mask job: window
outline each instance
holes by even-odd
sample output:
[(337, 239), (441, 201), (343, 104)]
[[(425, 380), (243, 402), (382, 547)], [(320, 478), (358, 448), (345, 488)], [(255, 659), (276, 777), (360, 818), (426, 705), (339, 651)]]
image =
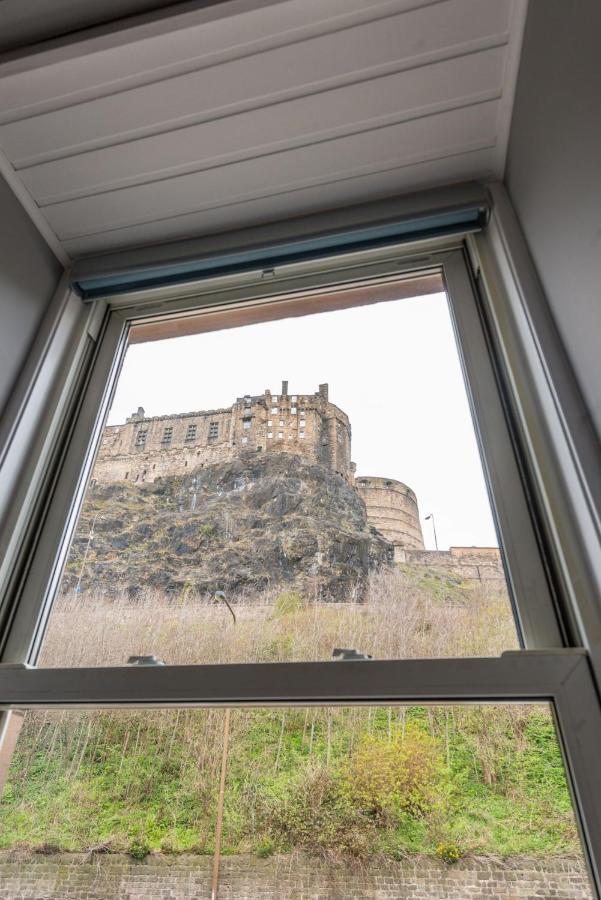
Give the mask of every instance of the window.
[(267, 422), (267, 426), (270, 427), (272, 426), (272, 420), (268, 420)]
[(280, 427), (283, 427), (285, 423), (284, 420), (280, 420), (279, 423)]
[(140, 428), (137, 433), (136, 438), (136, 447), (144, 447), (146, 443), (147, 437), (148, 432), (146, 428)]
[(273, 438), (273, 432), (269, 431), (267, 434), (268, 439), (269, 438)]
[[(472, 409), (478, 425), (477, 435), (485, 462), (486, 486), (495, 504), (494, 520), (499, 526), (505, 563), (511, 575), (510, 589), (513, 607), (517, 612), (517, 629), (509, 613), (506, 590), (497, 612), (503, 623), (502, 629), (495, 627), (498, 619), (493, 615), (485, 628), (476, 618), (478, 603), (468, 603), (459, 579), (443, 579), (438, 571), (429, 572), (422, 582), (408, 585), (404, 580), (407, 564), (401, 557), (409, 551), (396, 540), (392, 531), (378, 545), (383, 554), (391, 554), (398, 548), (400, 556), (391, 569), (399, 583), (385, 593), (375, 574), (369, 603), (358, 596), (342, 610), (345, 618), (341, 625), (334, 617), (341, 611), (329, 601), (314, 597), (306, 608), (304, 595), (281, 598), (285, 591), (279, 591), (271, 608), (274, 613), (256, 644), (244, 640), (215, 589), (213, 581), (210, 595), (201, 598), (206, 616), (200, 629), (208, 657), (197, 666), (197, 659), (187, 657), (186, 674), (169, 658), (161, 669), (141, 668), (131, 680), (123, 676), (124, 656), (126, 629), (109, 629), (110, 636), (119, 635), (119, 640), (100, 642), (93, 651), (107, 652), (108, 658), (99, 661), (99, 675), (93, 679), (76, 679), (72, 672), (73, 664), (64, 669), (59, 662), (54, 671), (12, 669), (2, 673), (8, 706), (15, 708), (50, 697), (53, 704), (82, 702), (91, 704), (111, 702), (136, 703), (191, 703), (276, 704), (283, 710), (285, 702), (317, 704), (373, 702), (380, 704), (417, 703), (426, 707), (435, 702), (504, 702), (513, 698), (522, 703), (547, 697), (562, 714), (558, 718), (573, 777), (579, 789), (574, 792), (586, 831), (587, 809), (592, 813), (598, 802), (595, 791), (582, 789), (588, 782), (582, 773), (590, 774), (578, 742), (585, 739), (578, 735), (570, 717), (570, 704), (578, 705), (582, 727), (590, 730), (586, 739), (592, 747), (591, 737), (598, 736), (599, 717), (586, 660), (577, 653), (573, 656), (549, 650), (542, 654), (519, 650), (518, 635), (530, 647), (561, 647), (567, 640), (547, 583), (555, 578), (552, 565), (545, 567), (538, 551), (539, 542), (552, 557), (545, 533), (538, 533), (534, 527), (528, 501), (530, 494), (521, 487), (535, 476), (528, 467), (521, 467), (515, 453), (522, 452), (518, 442), (512, 440), (513, 419), (505, 417), (505, 403), (511, 408), (513, 385), (494, 356), (496, 344), (482, 329), (482, 320), (493, 331), (496, 322), (479, 316), (479, 299), (472, 291), (471, 278), (463, 252), (444, 245), (444, 255), (428, 257), (428, 272), (444, 273), (450, 305), (451, 333), (458, 334), (462, 368), (468, 378), (469, 398), (466, 409)], [(45, 549), (37, 555), (26, 575), (25, 594), (27, 601), (16, 608), (8, 647), (19, 648), (8, 656), (35, 663), (40, 649), (45, 622), (49, 619), (48, 642), (43, 647), (43, 653), (59, 652), (61, 645), (57, 638), (51, 645), (53, 621), (82, 626), (82, 616), (90, 611), (71, 605), (82, 599), (76, 585), (83, 565), (82, 585), (88, 572), (99, 573), (100, 538), (108, 544), (115, 541), (114, 517), (89, 506), (80, 522), (74, 543), (75, 557), (68, 565), (70, 580), (68, 590), (51, 611), (50, 604), (54, 600), (57, 565), (68, 557), (63, 535), (68, 532), (76, 480), (74, 466), (80, 465), (87, 478), (92, 472), (92, 460), (87, 454), (93, 429), (90, 402), (101, 415), (109, 392), (105, 390), (114, 370), (114, 357), (121, 347), (115, 336), (119, 329), (106, 330), (102, 352), (96, 358), (78, 408), (82, 410), (73, 429), (74, 439), (70, 448), (69, 465), (59, 476), (58, 487), (48, 517), (40, 523), (40, 546)], [(211, 522), (201, 520), (198, 515), (208, 509), (202, 493), (210, 476), (208, 463), (201, 458), (197, 472), (198, 482), (193, 484), (191, 471), (187, 473), (180, 490), (167, 492), (160, 486), (161, 503), (167, 498), (176, 518), (185, 519), (181, 532), (174, 534), (179, 552), (176, 575), (181, 589), (185, 556), (201, 546), (203, 552), (218, 537), (243, 545), (237, 533), (240, 519), (219, 505), (226, 492), (215, 494), (215, 519)], [(384, 278), (402, 295), (404, 281), (411, 275), (411, 262), (402, 262), (404, 249), (389, 251), (362, 260), (361, 278), (379, 288)], [(169, 628), (155, 615), (138, 616), (144, 605), (136, 600), (135, 585), (132, 577), (131, 609), (127, 614), (136, 631), (135, 651), (152, 653), (159, 627)], [(373, 515), (378, 516), (377, 490), (397, 491), (399, 473), (384, 469), (379, 474), (392, 476), (377, 483), (378, 471), (366, 473), (375, 476), (360, 486), (366, 492), (362, 502), (366, 509), (372, 500)], [(484, 583), (487, 553), (470, 554), (471, 545), (440, 550), (449, 555), (454, 548), (473, 570), (472, 581), (480, 583), (480, 596), (484, 598), (490, 586)], [(266, 504), (271, 503), (286, 525), (294, 523), (301, 498), (280, 491), (264, 497)], [(337, 458), (330, 494), (322, 489), (314, 496), (325, 503), (352, 488), (352, 470), (348, 461), (348, 472)], [(315, 581), (321, 567), (329, 565), (328, 553), (335, 552), (337, 544), (332, 540), (326, 553), (316, 550), (314, 543), (307, 541), (311, 557), (306, 559), (307, 584)], [(431, 453), (431, 446), (448, 462), (453, 454), (447, 452), (456, 424), (443, 428), (445, 409), (437, 410), (436, 421), (445, 441), (423, 443), (422, 449)], [(110, 307), (111, 322), (118, 324), (125, 319), (142, 332), (145, 327), (146, 310), (135, 311), (135, 306)], [(122, 552), (112, 546), (112, 560), (130, 566), (137, 582), (145, 577), (144, 568), (134, 569), (140, 562), (125, 544)], [(413, 600), (424, 587), (424, 583), (440, 592), (416, 612), (414, 619), (407, 615), (407, 599)], [(349, 651), (359, 651), (342, 662), (325, 661), (338, 646), (338, 636), (348, 637)], [(276, 469), (281, 456), (297, 461), (304, 455), (281, 452), (273, 446), (260, 462)], [(203, 665), (211, 661), (216, 668), (225, 661), (249, 663), (249, 678), (240, 667), (225, 667), (222, 675)], [(288, 555), (306, 551), (302, 541), (292, 541), (291, 531), (282, 530)], [(191, 615), (192, 605), (175, 604), (165, 604), (165, 616)], [(293, 659), (306, 661), (304, 666), (291, 666), (289, 634), (294, 632), (303, 643), (294, 652)], [(418, 520), (425, 530), (438, 511), (429, 504), (419, 511)], [(164, 310), (189, 311), (190, 299), (186, 299), (187, 307), (174, 292)], [(332, 515), (329, 520), (345, 537), (352, 533), (353, 522), (344, 523)], [(329, 451), (321, 447), (319, 433), (311, 446), (303, 449), (325, 459)], [(369, 637), (377, 648), (372, 661), (353, 662), (372, 648), (364, 644)], [(253, 488), (236, 491), (237, 501), (254, 501)], [(152, 493), (152, 482), (146, 482), (139, 490), (141, 499), (159, 497)], [(361, 559), (360, 551), (346, 553), (343, 546), (344, 566)], [(209, 441), (219, 436), (219, 421), (209, 424)], [(240, 609), (256, 615), (258, 607), (241, 599)], [(145, 432), (139, 428), (133, 441), (137, 447), (146, 443)], [(335, 590), (339, 580), (339, 572), (334, 568), (329, 590)], [(398, 488), (399, 502), (412, 502), (410, 494)], [(262, 535), (255, 512), (248, 514), (257, 534)], [(575, 693), (575, 682), (567, 684), (575, 670), (578, 674), (580, 690)], [(311, 630), (296, 627), (303, 617), (312, 623)], [(353, 500), (353, 508), (357, 515), (363, 515), (363, 506)], [(354, 262), (347, 276), (348, 280), (354, 277), (359, 264)], [(98, 501), (99, 483), (95, 473), (94, 503)], [(222, 403), (203, 404), (205, 409), (222, 409)], [(159, 557), (161, 535), (154, 534), (155, 546)], [(305, 418), (299, 421), (299, 438), (304, 436)], [(416, 296), (411, 308), (417, 308), (426, 301)], [(478, 640), (492, 640), (483, 653)], [(86, 547), (93, 522), (92, 550)], [(412, 422), (410, 430), (419, 435), (419, 426)], [(414, 620), (421, 627), (406, 632)], [(441, 477), (440, 484), (449, 484), (453, 479)], [(511, 655), (499, 655), (508, 648), (516, 651)], [(103, 609), (111, 606), (110, 597), (106, 597)], [(318, 378), (326, 381), (328, 373), (320, 372)], [(327, 730), (320, 737), (327, 747)], [(456, 625), (454, 629), (446, 627), (451, 618)], [(230, 630), (224, 634), (224, 615)], [(307, 295), (307, 285), (302, 282), (303, 297)], [(432, 545), (435, 537), (428, 532), (427, 539)], [(502, 401), (497, 379), (503, 384)], [(214, 460), (217, 453), (212, 451), (206, 455)], [(228, 586), (225, 599), (229, 598), (232, 589)], [(263, 589), (270, 590), (268, 577)], [(459, 659), (461, 651), (470, 659)], [(335, 392), (331, 390), (332, 402), (336, 402)], [(357, 429), (353, 421), (353, 442)], [(252, 465), (259, 465), (253, 453)], [(277, 437), (282, 440), (284, 434), (279, 430)], [(131, 482), (125, 490), (134, 491)], [(243, 571), (243, 566), (236, 564), (237, 571)], [(96, 615), (99, 605), (90, 610)], [(255, 656), (248, 658), (249, 647)], [(283, 668), (271, 669), (272, 663)], [(429, 296), (424, 288), (422, 297)], [(241, 394), (244, 385), (232, 401)]]
[(278, 408), (279, 407), (273, 407), (271, 410), (272, 415), (277, 415), (279, 411)]
[(197, 424), (189, 424), (187, 427), (185, 439), (186, 442), (192, 442), (196, 440), (197, 436)]
[(296, 415), (297, 411), (296, 407), (292, 406), (290, 411), (292, 415)]
[(162, 444), (169, 444), (172, 442), (173, 434), (173, 426), (168, 426), (164, 428), (164, 429), (161, 441)]
[(241, 438), (241, 443), (244, 444), (248, 443), (248, 437), (245, 436)]
[(305, 437), (305, 433), (304, 431), (300, 431), (299, 434), (299, 438), (303, 438)]
[(243, 420), (243, 429), (245, 430), (249, 430), (251, 427), (251, 421), (250, 419), (247, 419)]

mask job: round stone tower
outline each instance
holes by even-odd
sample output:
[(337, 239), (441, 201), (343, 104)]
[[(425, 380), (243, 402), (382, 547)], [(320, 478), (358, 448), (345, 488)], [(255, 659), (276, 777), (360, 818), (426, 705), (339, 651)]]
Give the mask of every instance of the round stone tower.
[(355, 481), (356, 490), (365, 502), (369, 522), (389, 541), (400, 548), (425, 549), (420, 522), (416, 495), (408, 486), (398, 481), (381, 477), (358, 476)]

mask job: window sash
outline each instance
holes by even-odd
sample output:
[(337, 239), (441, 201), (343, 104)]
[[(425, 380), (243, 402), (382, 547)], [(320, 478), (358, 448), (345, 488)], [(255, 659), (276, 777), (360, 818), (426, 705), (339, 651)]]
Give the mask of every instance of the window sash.
[[(260, 272), (95, 301), (93, 318), (96, 347), (75, 379), (62, 434), (69, 433), (63, 452), (58, 455), (49, 502), (36, 525), (35, 553), (14, 597), (14, 613), (0, 668), (0, 710), (53, 706), (275, 705), (310, 704), (483, 702), (549, 700), (555, 712), (594, 878), (598, 886), (601, 839), (601, 788), (597, 754), (601, 741), (601, 713), (586, 656), (580, 651), (561, 651), (568, 639), (559, 619), (547, 578), (548, 569), (528, 503), (528, 486), (506, 410), (507, 386), (494, 359), (495, 331), (474, 285), (462, 241), (455, 238), (356, 253), (306, 266), (296, 263), (271, 274), (268, 285)], [(522, 640), (528, 649), (493, 659), (380, 661), (159, 667), (161, 668), (34, 669), (53, 599), (61, 575), (130, 333), (174, 318), (197, 323), (204, 317), (254, 316), (256, 321), (336, 307), (336, 289), (352, 282), (368, 282), (384, 292), (405, 287), (423, 275), (434, 285), (442, 277), (448, 297), (491, 498), (508, 568), (508, 578)]]
[(548, 583), (515, 452), (502, 401), (479, 299), (473, 288), (463, 247), (429, 242), (416, 262), (415, 249), (407, 246), (382, 248), (331, 260), (328, 268), (322, 259), (316, 269), (310, 264), (285, 267), (277, 283), (257, 294), (254, 274), (245, 293), (236, 275), (228, 291), (224, 279), (183, 289), (167, 289), (158, 293), (116, 297), (108, 303), (104, 330), (81, 402), (55, 491), (19, 601), (2, 657), (5, 662), (35, 664), (97, 448), (104, 421), (131, 332), (141, 326), (183, 316), (214, 315), (217, 308), (223, 321), (247, 311), (249, 304), (261, 315), (274, 319), (297, 313), (300, 296), (307, 313), (321, 311), (337, 295), (337, 308), (349, 305), (340, 299), (341, 292), (358, 283), (373, 287), (372, 303), (383, 291), (383, 298), (410, 295), (417, 278), (427, 276), (429, 284), (445, 284), (477, 436), (507, 568), (507, 579), (521, 642), (528, 648), (564, 646), (565, 641)]
[(488, 703), (548, 701), (553, 712), (590, 876), (599, 898), (601, 886), (601, 770), (598, 764), (598, 749), (601, 744), (601, 712), (587, 654), (581, 649), (557, 651), (512, 651), (495, 658), (382, 661), (335, 661), (323, 663), (278, 663), (69, 669), (39, 669), (16, 665), (0, 665), (0, 709), (9, 710), (60, 708), (273, 707), (303, 706)]

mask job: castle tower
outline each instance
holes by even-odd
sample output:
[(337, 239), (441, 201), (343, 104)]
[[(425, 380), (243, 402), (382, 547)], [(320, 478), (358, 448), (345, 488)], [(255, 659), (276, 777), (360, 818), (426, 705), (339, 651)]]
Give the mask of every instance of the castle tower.
[(395, 558), (402, 560), (402, 548), (415, 549), (424, 549), (424, 543), (420, 521), (416, 495), (407, 485), (395, 480), (378, 477), (358, 476), (355, 481), (356, 490), (365, 502), (369, 522), (386, 538), (395, 545)]

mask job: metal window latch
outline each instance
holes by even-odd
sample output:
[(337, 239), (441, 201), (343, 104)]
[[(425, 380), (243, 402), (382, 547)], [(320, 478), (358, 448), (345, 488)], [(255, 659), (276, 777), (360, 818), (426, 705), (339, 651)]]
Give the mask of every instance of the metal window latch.
[(332, 654), (332, 659), (345, 661), (354, 660), (370, 660), (374, 657), (370, 655), (361, 653), (354, 649), (348, 648), (334, 648)]
[(141, 667), (164, 666), (165, 662), (159, 659), (154, 655), (142, 655), (138, 656), (134, 655), (128, 658), (127, 665)]

